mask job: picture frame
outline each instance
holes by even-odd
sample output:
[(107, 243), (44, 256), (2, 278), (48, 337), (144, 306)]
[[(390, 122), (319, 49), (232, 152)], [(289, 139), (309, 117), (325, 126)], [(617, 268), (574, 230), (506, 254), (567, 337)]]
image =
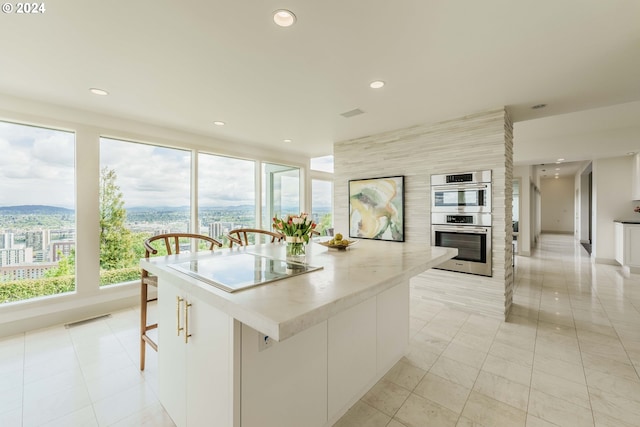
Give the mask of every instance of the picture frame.
[(349, 237), (355, 238), (404, 242), (404, 175), (386, 177), (349, 180)]

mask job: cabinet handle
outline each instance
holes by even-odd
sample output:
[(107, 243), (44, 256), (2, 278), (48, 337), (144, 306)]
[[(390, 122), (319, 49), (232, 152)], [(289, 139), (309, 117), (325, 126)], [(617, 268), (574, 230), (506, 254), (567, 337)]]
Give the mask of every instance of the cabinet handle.
[(189, 332), (189, 309), (192, 305), (192, 304), (185, 301), (185, 317), (184, 321), (185, 329), (185, 344), (189, 343), (188, 342), (188, 339), (192, 336)]
[(180, 332), (185, 329), (181, 327), (180, 326), (180, 308), (181, 302), (185, 300), (179, 296), (176, 296), (176, 310), (177, 336), (180, 336)]

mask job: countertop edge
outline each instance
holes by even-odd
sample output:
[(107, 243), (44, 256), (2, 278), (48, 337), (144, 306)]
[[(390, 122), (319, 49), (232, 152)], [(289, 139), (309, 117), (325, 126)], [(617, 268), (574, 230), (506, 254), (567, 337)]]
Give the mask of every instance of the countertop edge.
[(636, 220), (630, 219), (614, 219), (614, 222), (626, 224), (635, 224), (640, 225), (640, 219)]
[[(432, 255), (428, 260), (413, 263), (404, 270), (395, 274), (388, 274), (372, 285), (353, 293), (328, 302), (297, 316), (281, 321), (265, 316), (251, 308), (230, 300), (228, 294), (221, 290), (200, 285), (198, 280), (186, 275), (178, 274), (164, 265), (160, 265), (144, 258), (140, 262), (140, 266), (163, 279), (169, 280), (183, 290), (200, 299), (207, 304), (219, 309), (228, 315), (277, 341), (282, 341), (328, 319), (333, 316), (389, 289), (412, 277), (417, 275), (457, 255), (457, 249), (439, 247), (426, 247), (425, 253)], [(433, 256), (434, 250), (441, 253)], [(172, 262), (178, 258), (172, 257)]]

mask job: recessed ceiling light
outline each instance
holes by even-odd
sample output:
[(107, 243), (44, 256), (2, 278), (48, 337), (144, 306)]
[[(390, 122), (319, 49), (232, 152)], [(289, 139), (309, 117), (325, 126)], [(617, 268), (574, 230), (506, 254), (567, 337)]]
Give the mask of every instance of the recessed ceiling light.
[(296, 21), (296, 16), (291, 11), (283, 9), (279, 9), (281, 10), (276, 10), (273, 14), (273, 20), (276, 25), (283, 27), (289, 27), (293, 25)]
[(559, 176), (557, 175), (556, 174), (555, 179), (559, 179)]
[(558, 158), (557, 160), (558, 162), (562, 162), (566, 160), (563, 158)]
[(561, 169), (559, 168), (555, 168), (556, 171), (559, 171)]
[(374, 89), (378, 89), (383, 87), (385, 86), (385, 82), (380, 80), (375, 81), (371, 82), (369, 86)]
[(546, 104), (536, 104), (531, 107), (531, 109), (541, 109), (546, 107), (548, 105)]
[(225, 122), (221, 121), (214, 121), (214, 123), (213, 121), (214, 125), (220, 126), (224, 126), (225, 124)]
[(291, 143), (293, 141), (290, 139), (284, 139), (283, 142), (287, 143)]
[(636, 154), (636, 153), (632, 151), (630, 152), (625, 153), (628, 155), (632, 155)]
[(108, 95), (108, 92), (105, 90), (97, 88), (89, 88), (90, 92), (96, 95), (104, 96)]

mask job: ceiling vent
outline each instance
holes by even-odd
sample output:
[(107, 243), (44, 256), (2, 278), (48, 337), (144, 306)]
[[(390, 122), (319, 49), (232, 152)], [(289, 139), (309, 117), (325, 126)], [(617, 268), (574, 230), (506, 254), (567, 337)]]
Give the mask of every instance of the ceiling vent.
[(342, 116), (346, 118), (350, 118), (364, 113), (365, 112), (361, 110), (357, 108), (340, 114)]

